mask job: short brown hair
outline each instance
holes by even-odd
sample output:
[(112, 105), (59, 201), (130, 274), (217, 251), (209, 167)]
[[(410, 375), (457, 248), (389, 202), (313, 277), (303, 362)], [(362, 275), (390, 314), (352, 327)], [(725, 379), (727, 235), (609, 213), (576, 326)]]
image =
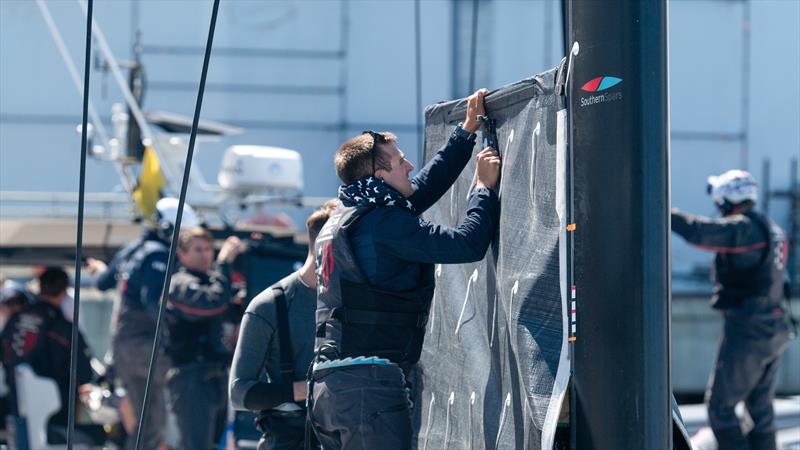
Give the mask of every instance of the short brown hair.
[(333, 211), (339, 206), (339, 199), (332, 199), (327, 201), (324, 205), (317, 209), (307, 218), (306, 225), (308, 233), (310, 248), (313, 248), (316, 238)]
[[(363, 177), (373, 175), (372, 168), (372, 156), (370, 153), (374, 140), (373, 135), (366, 133), (354, 137), (348, 140), (341, 145), (338, 150), (335, 157), (335, 164), (337, 175), (345, 185), (350, 184)], [(375, 161), (375, 169), (391, 170), (391, 163), (382, 148), (383, 143), (379, 143), (376, 148)], [(396, 142), (396, 136), (392, 133), (386, 131), (377, 133), (381, 135), (386, 143), (392, 143)]]
[(39, 289), (40, 294), (49, 297), (56, 297), (64, 293), (69, 285), (69, 278), (65, 270), (59, 267), (55, 267), (51, 266), (46, 268), (38, 277)]
[(207, 229), (200, 227), (193, 227), (195, 228), (183, 229), (179, 232), (178, 243), (178, 248), (183, 252), (187, 251), (192, 240), (196, 238), (200, 238), (205, 240), (213, 244), (213, 238), (211, 234)]

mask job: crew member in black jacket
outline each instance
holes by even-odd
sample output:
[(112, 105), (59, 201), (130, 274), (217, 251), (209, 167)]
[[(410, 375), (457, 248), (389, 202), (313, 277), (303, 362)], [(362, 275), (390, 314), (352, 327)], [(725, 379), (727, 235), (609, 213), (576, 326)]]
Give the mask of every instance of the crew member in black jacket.
[[(39, 293), (34, 300), (9, 320), (1, 335), (3, 364), (14, 393), (14, 366), (27, 363), (37, 375), (54, 380), (58, 386), (61, 409), (48, 420), (48, 441), (52, 443), (66, 443), (69, 398), (71, 342), (72, 338), (72, 323), (66, 320), (61, 309), (61, 304), (66, 297), (69, 280), (67, 273), (61, 267), (47, 267), (38, 277)], [(78, 392), (83, 391), (96, 375), (91, 366), (91, 355), (81, 332), (78, 333), (76, 369)], [(99, 440), (103, 436), (94, 436)]]
[[(216, 259), (217, 264), (214, 268), (213, 240), (211, 234), (202, 227), (180, 231), (177, 254), (180, 266), (171, 279), (166, 313), (164, 350), (170, 365), (166, 377), (170, 408), (177, 420), (182, 449), (190, 450), (215, 448), (227, 421), (227, 388), (228, 368), (233, 350), (225, 325), (230, 320), (232, 311), (237, 309), (230, 281), (230, 264), (244, 249), (244, 245), (236, 236), (229, 237), (224, 243)], [(238, 324), (240, 314), (234, 318)]]
[[(672, 230), (695, 246), (716, 252), (714, 267), (715, 281), (711, 305), (724, 315), (724, 327), (715, 367), (710, 377), (706, 398), (710, 424), (721, 449), (746, 450), (776, 449), (774, 415), (772, 403), (780, 355), (786, 348), (790, 333), (789, 319), (783, 304), (787, 250), (785, 234), (774, 222), (754, 210), (757, 194), (757, 183), (747, 171), (731, 170), (719, 176), (709, 177), (709, 192), (723, 217), (719, 219), (693, 216), (674, 209), (671, 216)], [(745, 437), (733, 408), (743, 400), (753, 421), (753, 428)]]
[(477, 155), (476, 184), (469, 197), (466, 216), (459, 227), (451, 228), (426, 222), (419, 215), (437, 201), (453, 184), (472, 155), (479, 116), (484, 114), (483, 99), (487, 92), (483, 88), (469, 97), (465, 121), (456, 128), (448, 142), (414, 178), (408, 179), (413, 167), (398, 147), (395, 136), (387, 132), (366, 132), (347, 141), (337, 151), (335, 162), (337, 174), (343, 183), (339, 190), (340, 207), (331, 216), (316, 240), (317, 278), (316, 349), (317, 356), (312, 376), (314, 383), (309, 414), (317, 436), (324, 448), (365, 449), (405, 449), (411, 446), (411, 409), (406, 382), (419, 358), (434, 285), (434, 263), (455, 264), (477, 261), (483, 258), (494, 235), (499, 215), (499, 201), (494, 189), (499, 179), (500, 159), (494, 150), (487, 148)]

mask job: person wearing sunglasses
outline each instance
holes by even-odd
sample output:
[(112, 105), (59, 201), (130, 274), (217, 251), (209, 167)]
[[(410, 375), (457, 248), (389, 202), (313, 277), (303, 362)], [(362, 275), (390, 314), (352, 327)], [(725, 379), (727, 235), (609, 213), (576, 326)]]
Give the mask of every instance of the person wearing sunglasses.
[(420, 215), (450, 189), (472, 156), (479, 116), (484, 114), (485, 88), (469, 96), (465, 120), (453, 132), (448, 141), (413, 178), (409, 176), (415, 166), (406, 159), (393, 133), (367, 131), (344, 142), (335, 156), (336, 171), (343, 184), (339, 189), (340, 207), (335, 210), (317, 238), (315, 245), (317, 268), (316, 356), (311, 375), (308, 406), (310, 424), (323, 448), (360, 449), (367, 448), (410, 449), (412, 436), (410, 386), (414, 368), (420, 356), (434, 285), (434, 264), (457, 264), (477, 261), (483, 258), (495, 233), (499, 212), (498, 196), (494, 189), (498, 183), (501, 161), (493, 149), (487, 148), (476, 155), (476, 184), (469, 196), (466, 215), (456, 228), (426, 222)]

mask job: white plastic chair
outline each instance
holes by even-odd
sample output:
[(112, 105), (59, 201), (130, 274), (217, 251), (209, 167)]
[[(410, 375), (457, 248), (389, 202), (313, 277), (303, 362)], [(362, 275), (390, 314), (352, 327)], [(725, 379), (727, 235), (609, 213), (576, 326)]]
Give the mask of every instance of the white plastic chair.
[(47, 427), (49, 418), (61, 409), (60, 395), (57, 384), (54, 380), (36, 375), (30, 366), (26, 364), (22, 364), (15, 367), (15, 381), (17, 408), (18, 414), (24, 421), (27, 430), (28, 450), (55, 450), (65, 448), (66, 446), (54, 446), (47, 443)]

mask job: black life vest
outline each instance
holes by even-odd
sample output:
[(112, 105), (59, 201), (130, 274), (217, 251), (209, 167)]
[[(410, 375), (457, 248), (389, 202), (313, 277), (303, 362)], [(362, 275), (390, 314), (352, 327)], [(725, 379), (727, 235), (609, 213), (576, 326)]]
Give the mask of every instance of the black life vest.
[(712, 306), (717, 309), (727, 309), (741, 306), (745, 300), (753, 298), (764, 298), (776, 304), (780, 302), (783, 296), (784, 273), (787, 259), (787, 244), (785, 235), (781, 229), (767, 218), (757, 213), (750, 211), (744, 214), (750, 219), (753, 226), (761, 230), (762, 234), (767, 241), (767, 245), (751, 251), (760, 252), (760, 259), (756, 265), (748, 268), (742, 268), (736, 263), (741, 254), (733, 253), (717, 253), (715, 260), (715, 267), (716, 283), (714, 295), (712, 299)]
[(371, 211), (374, 207), (339, 207), (328, 220), (315, 241), (317, 272), (316, 352), (330, 359), (363, 356), (375, 356), (388, 359), (406, 370), (419, 360), (434, 287), (434, 267), (430, 264), (424, 265), (419, 283), (415, 289), (407, 291), (395, 291), (383, 290), (371, 285), (361, 270), (351, 247), (349, 232), (357, 221)]
[[(178, 366), (201, 362), (224, 364), (229, 364), (232, 355), (226, 344), (224, 327), (230, 316), (231, 312), (230, 305), (227, 305), (226, 314), (213, 315), (195, 320), (187, 320), (169, 313), (172, 307), (168, 306), (163, 331), (164, 340), (162, 346), (164, 353), (170, 356), (170, 361), (173, 366)], [(180, 266), (172, 278), (170, 294), (171, 298), (186, 291), (185, 287), (195, 284), (199, 286), (214, 286), (218, 281), (219, 274), (215, 273), (211, 276), (190, 270)], [(228, 283), (224, 280), (216, 294), (222, 296), (225, 291), (224, 283)]]

